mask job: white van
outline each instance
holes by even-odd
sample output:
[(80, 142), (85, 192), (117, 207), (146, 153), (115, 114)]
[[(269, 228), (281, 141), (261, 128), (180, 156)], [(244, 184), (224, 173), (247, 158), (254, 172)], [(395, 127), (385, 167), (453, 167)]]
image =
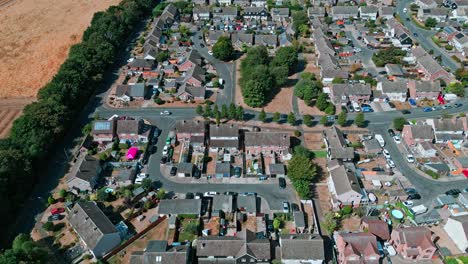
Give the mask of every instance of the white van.
[(378, 141), (380, 146), (383, 147), (385, 146), (385, 142), (382, 136), (383, 135), (377, 134), (375, 135), (375, 139)]
[(360, 112), (361, 110), (361, 109), (358, 103), (356, 102), (352, 102), (352, 106), (353, 106), (355, 112)]

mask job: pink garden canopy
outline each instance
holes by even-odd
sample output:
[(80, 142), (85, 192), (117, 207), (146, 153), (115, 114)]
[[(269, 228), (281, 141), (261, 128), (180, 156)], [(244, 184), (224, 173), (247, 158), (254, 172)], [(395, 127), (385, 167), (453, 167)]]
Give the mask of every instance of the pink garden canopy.
[(136, 147), (131, 147), (128, 151), (126, 155), (127, 159), (130, 160), (131, 160), (135, 159), (138, 153), (138, 148)]

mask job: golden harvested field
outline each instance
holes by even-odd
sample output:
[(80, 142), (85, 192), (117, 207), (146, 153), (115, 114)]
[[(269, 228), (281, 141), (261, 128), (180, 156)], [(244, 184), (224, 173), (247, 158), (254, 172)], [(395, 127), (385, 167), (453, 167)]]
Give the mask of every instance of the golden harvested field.
[(10, 130), (13, 122), (22, 112), (23, 107), (28, 104), (34, 100), (31, 98), (19, 98), (17, 99), (0, 99), (0, 138), (4, 138), (8, 136)]
[(0, 6), (0, 59), (0, 81), (0, 98), (35, 97), (39, 89), (52, 78), (67, 56), (70, 46), (80, 41), (83, 32), (89, 24), (95, 12), (104, 10), (111, 5), (119, 4), (120, 0), (15, 0)]

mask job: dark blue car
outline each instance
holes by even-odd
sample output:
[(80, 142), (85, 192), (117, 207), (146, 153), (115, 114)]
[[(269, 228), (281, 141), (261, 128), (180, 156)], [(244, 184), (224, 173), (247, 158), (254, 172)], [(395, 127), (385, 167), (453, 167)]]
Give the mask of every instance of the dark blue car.
[(430, 107), (425, 107), (423, 110), (423, 112), (431, 112), (432, 110), (432, 108)]

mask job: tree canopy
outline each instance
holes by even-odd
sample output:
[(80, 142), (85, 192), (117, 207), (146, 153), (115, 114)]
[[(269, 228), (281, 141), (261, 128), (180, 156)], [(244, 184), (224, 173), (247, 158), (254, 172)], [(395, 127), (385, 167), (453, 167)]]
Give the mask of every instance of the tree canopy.
[(228, 37), (224, 36), (222, 36), (218, 38), (217, 42), (213, 45), (213, 49), (212, 49), (214, 57), (223, 61), (228, 61), (232, 59), (232, 57), (234, 50), (231, 41)]
[(312, 153), (303, 147), (298, 146), (294, 150), (293, 156), (288, 165), (288, 176), (291, 180), (294, 186), (300, 197), (305, 199), (310, 198), (310, 185), (315, 179), (317, 175), (317, 169), (315, 164), (311, 160)]

